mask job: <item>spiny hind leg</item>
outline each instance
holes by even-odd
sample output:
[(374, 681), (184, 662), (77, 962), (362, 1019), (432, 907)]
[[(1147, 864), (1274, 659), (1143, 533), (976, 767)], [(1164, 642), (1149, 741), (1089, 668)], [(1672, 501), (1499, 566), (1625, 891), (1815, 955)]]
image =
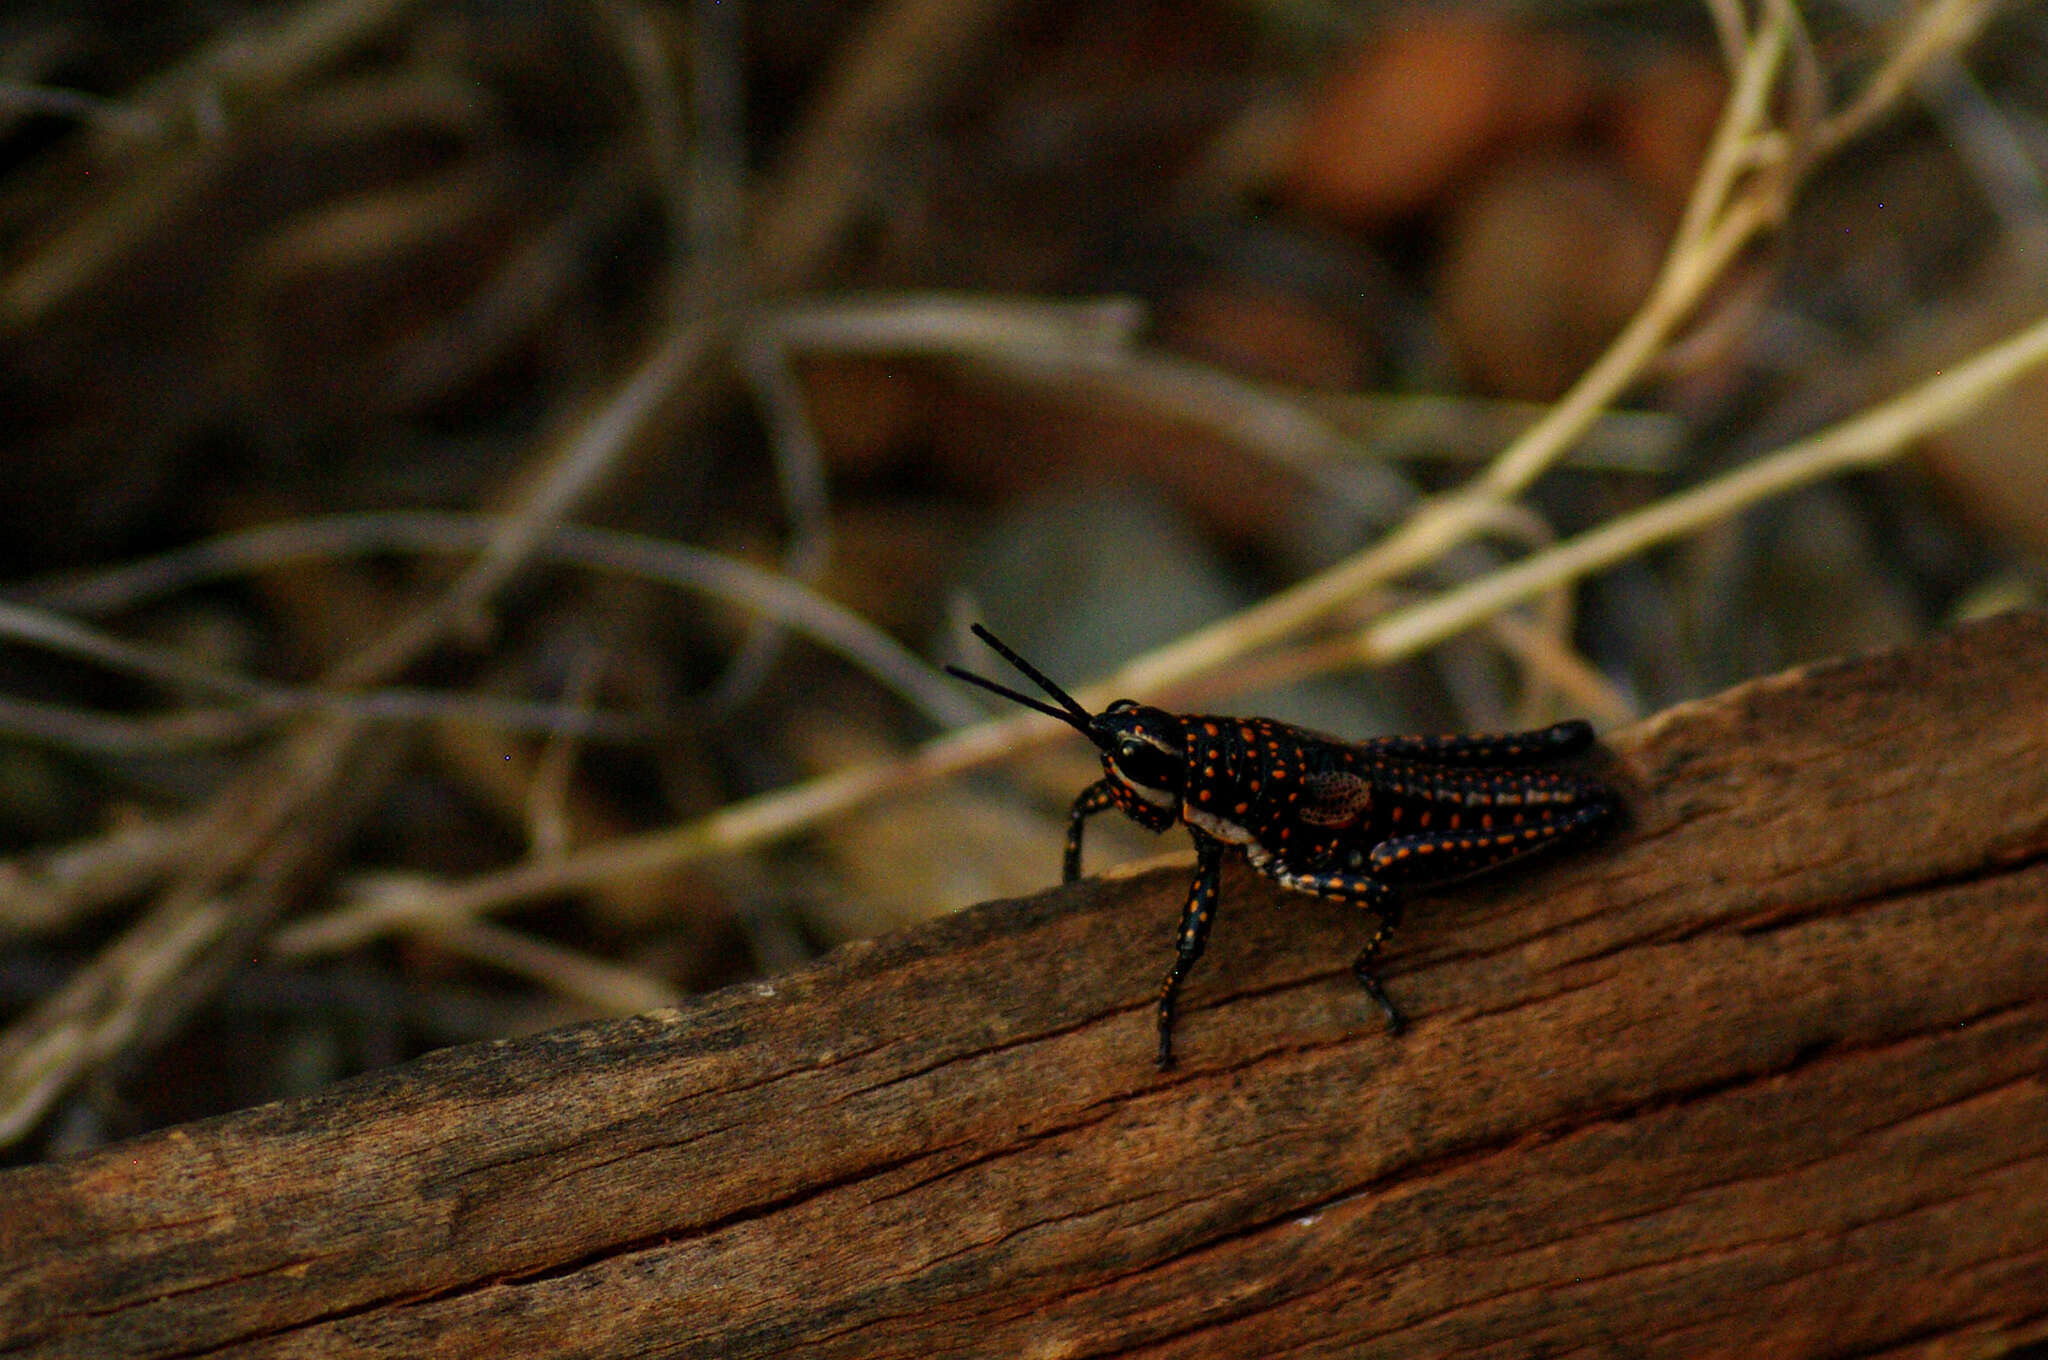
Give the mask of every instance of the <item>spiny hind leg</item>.
[(1499, 813), (1488, 819), (1495, 824), (1442, 829), (1386, 839), (1372, 849), (1369, 860), (1373, 876), (1390, 884), (1441, 882), (1456, 879), (1542, 851), (1594, 839), (1607, 828), (1616, 813), (1612, 801), (1581, 792), (1579, 805), (1561, 808), (1553, 804), (1529, 810), (1521, 821), (1511, 821)]
[(1373, 754), (1438, 765), (1514, 766), (1566, 758), (1587, 750), (1595, 739), (1591, 725), (1582, 720), (1568, 720), (1545, 728), (1519, 732), (1430, 736), (1386, 736), (1367, 740), (1360, 744)]
[(1264, 870), (1283, 887), (1340, 901), (1372, 911), (1377, 919), (1376, 928), (1353, 961), (1352, 971), (1356, 981), (1385, 1014), (1390, 1033), (1399, 1034), (1405, 1027), (1405, 1019), (1392, 1003), (1373, 969), (1373, 962), (1400, 923), (1402, 910), (1398, 896), (1388, 884), (1366, 874), (1335, 872), (1312, 872), (1295, 870), (1275, 861)]

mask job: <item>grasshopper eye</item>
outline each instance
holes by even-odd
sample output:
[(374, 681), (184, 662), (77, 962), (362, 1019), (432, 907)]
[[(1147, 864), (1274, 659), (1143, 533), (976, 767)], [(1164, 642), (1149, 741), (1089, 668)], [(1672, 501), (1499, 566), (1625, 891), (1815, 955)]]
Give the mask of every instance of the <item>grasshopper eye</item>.
[(1183, 762), (1180, 758), (1145, 741), (1133, 738), (1126, 738), (1118, 742), (1113, 761), (1118, 772), (1129, 782), (1149, 788), (1176, 791), (1181, 787)]

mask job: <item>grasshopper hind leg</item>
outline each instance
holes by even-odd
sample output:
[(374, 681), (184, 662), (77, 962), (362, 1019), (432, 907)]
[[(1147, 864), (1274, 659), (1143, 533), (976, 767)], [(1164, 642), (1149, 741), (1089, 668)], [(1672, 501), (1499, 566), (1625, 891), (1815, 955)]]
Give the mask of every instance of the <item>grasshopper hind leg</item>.
[(1406, 1028), (1406, 1020), (1392, 1002), (1371, 965), (1402, 920), (1402, 907), (1397, 893), (1387, 884), (1367, 874), (1297, 871), (1275, 863), (1268, 872), (1281, 886), (1357, 906), (1372, 912), (1378, 920), (1374, 930), (1353, 961), (1351, 970), (1358, 983), (1385, 1015), (1390, 1034), (1399, 1034)]

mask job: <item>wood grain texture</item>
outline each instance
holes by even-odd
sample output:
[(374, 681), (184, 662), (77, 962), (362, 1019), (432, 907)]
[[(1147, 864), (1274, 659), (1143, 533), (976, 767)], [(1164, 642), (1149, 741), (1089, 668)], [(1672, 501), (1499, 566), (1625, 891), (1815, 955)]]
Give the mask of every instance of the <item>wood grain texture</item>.
[(1052, 1356), (2003, 1355), (2048, 1329), (2048, 623), (2020, 614), (1907, 651), (1771, 679), (1663, 715), (1615, 737), (1605, 773), (1625, 789), (1633, 824), (1603, 848), (1421, 902), (1386, 957), (1386, 983), (1414, 1027), (1390, 1039), (1345, 969), (1365, 920), (1232, 873), (1211, 949), (1185, 990), (1176, 1072), (1153, 1071), (1151, 1003), (1187, 878), (1183, 867), (1091, 880), (836, 953), (812, 970), (645, 1017), (442, 1053), (310, 1098), (182, 1127), (67, 1162), (0, 1173), (0, 1354), (50, 1356)]

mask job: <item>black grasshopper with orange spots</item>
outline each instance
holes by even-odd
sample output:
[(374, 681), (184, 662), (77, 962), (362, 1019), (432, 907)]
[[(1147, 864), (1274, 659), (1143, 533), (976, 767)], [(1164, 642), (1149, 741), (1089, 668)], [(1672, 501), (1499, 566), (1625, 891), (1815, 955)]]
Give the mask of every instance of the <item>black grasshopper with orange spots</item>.
[(1085, 819), (1112, 806), (1155, 833), (1184, 822), (1196, 844), (1196, 869), (1179, 927), (1176, 956), (1158, 994), (1159, 1066), (1172, 1066), (1172, 1029), (1179, 986), (1202, 954), (1215, 912), (1223, 854), (1233, 850), (1279, 885), (1370, 909), (1379, 923), (1352, 963), (1353, 974), (1398, 1034), (1404, 1022), (1373, 971), (1373, 962), (1402, 917), (1401, 889), (1456, 880), (1547, 849), (1589, 841), (1610, 826), (1619, 808), (1612, 790), (1588, 776), (1541, 767), (1587, 750), (1594, 736), (1587, 722), (1569, 721), (1535, 731), (1498, 735), (1390, 736), (1352, 743), (1268, 719), (1175, 714), (1124, 698), (1094, 715), (978, 623), (974, 633), (1059, 703), (1056, 707), (954, 666), (949, 673), (1076, 727), (1100, 749), (1105, 777), (1083, 790), (1072, 804), (1062, 881), (1079, 878)]

